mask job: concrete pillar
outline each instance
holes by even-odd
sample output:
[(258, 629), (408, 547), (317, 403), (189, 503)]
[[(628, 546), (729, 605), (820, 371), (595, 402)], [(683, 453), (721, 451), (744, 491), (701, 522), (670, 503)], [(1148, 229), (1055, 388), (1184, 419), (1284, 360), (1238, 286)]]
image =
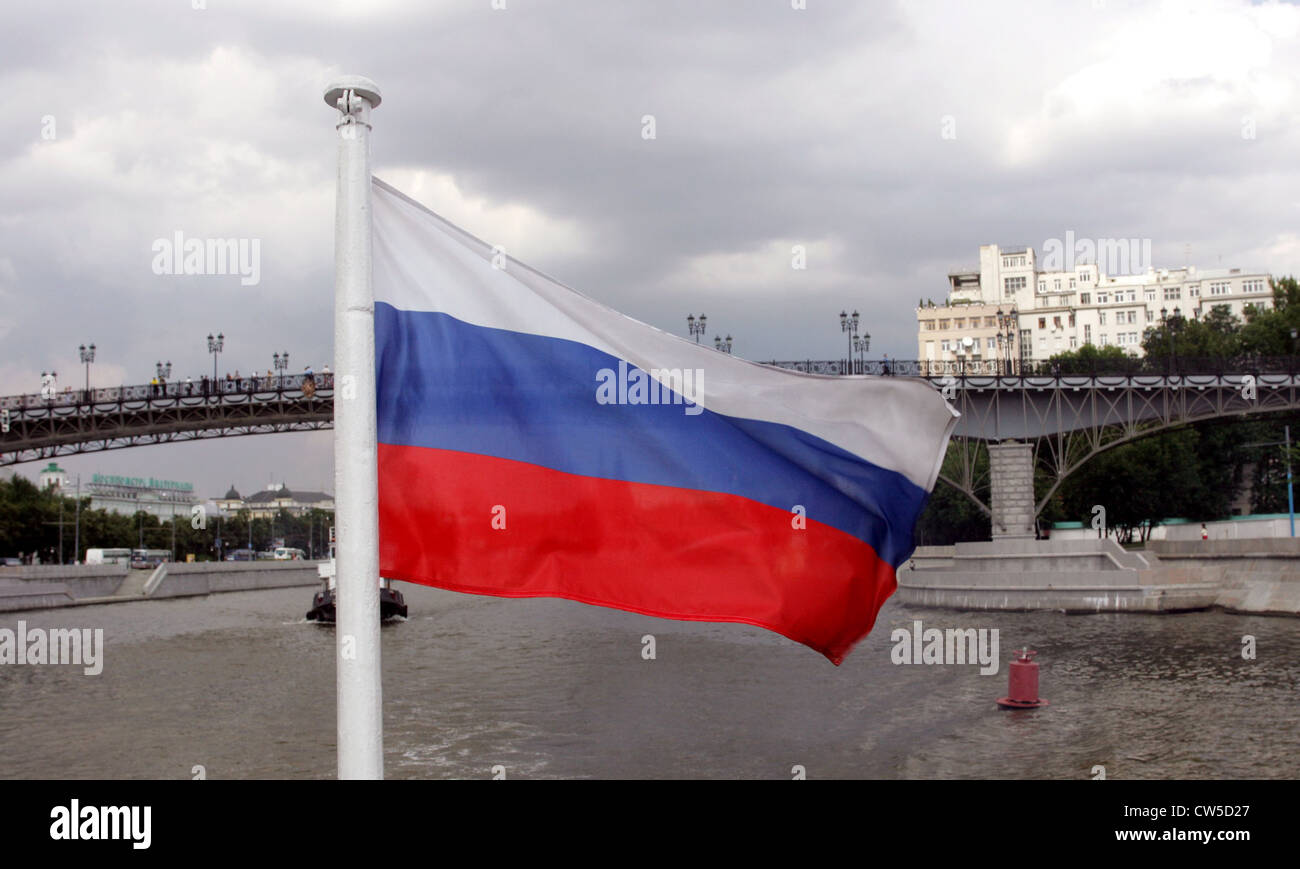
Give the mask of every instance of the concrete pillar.
[(988, 445), (990, 460), (992, 528), (992, 538), (1033, 538), (1035, 531), (1034, 519), (1035, 509), (1032, 444), (1008, 441), (1001, 443)]

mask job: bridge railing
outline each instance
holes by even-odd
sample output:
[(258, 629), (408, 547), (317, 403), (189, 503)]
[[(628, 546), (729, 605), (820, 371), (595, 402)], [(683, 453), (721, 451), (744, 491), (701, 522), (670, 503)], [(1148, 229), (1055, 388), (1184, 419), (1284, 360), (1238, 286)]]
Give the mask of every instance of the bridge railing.
[(1233, 357), (1180, 357), (1172, 358), (1140, 357), (1034, 362), (1027, 360), (983, 359), (944, 360), (912, 360), (890, 359), (868, 360), (772, 360), (762, 364), (813, 374), (929, 377), (1000, 376), (1009, 377), (1096, 376), (1182, 376), (1246, 374), (1275, 374), (1300, 375), (1300, 356), (1273, 357), (1250, 355)]
[(68, 388), (60, 392), (26, 394), (0, 397), (0, 408), (14, 409), (60, 407), (142, 401), (165, 398), (181, 399), (276, 395), (288, 392), (301, 393), (310, 379), (312, 389), (329, 391), (333, 389), (333, 373), (321, 373), (310, 375), (305, 374), (247, 377), (225, 380), (203, 380), (196, 382), (170, 382), (158, 385), (142, 384), (89, 390)]

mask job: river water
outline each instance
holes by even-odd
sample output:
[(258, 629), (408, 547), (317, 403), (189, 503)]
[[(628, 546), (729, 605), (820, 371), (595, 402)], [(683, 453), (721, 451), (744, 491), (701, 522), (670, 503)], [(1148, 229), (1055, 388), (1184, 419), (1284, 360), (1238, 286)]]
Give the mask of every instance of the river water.
[[(819, 655), (772, 633), (749, 626), (674, 622), (555, 600), (504, 600), (398, 584), (408, 599), (410, 619), (383, 627), (386, 775), (391, 778), (491, 778), (498, 766), (507, 778), (791, 778), (799, 765), (808, 778), (1091, 778), (1101, 765), (1107, 778), (1300, 778), (1300, 619), (1205, 613), (1177, 615), (1067, 615), (1055, 613), (971, 613), (887, 604), (875, 629), (837, 669)], [(298, 588), (0, 615), (0, 626), (103, 628), (103, 673), (90, 677), (74, 666), (0, 665), (0, 778), (190, 778), (200, 765), (208, 778), (331, 777), (335, 770), (334, 631), (303, 620), (313, 589)], [(998, 628), (1002, 665), (997, 675), (981, 676), (976, 665), (895, 665), (889, 633), (918, 619), (928, 628)], [(1000, 711), (993, 701), (1005, 694), (1011, 650), (1025, 643), (1039, 650), (1041, 693), (1052, 705), (1037, 711)], [(656, 659), (642, 659), (642, 636), (654, 635)], [(1255, 636), (1256, 659), (1242, 659), (1242, 637)]]

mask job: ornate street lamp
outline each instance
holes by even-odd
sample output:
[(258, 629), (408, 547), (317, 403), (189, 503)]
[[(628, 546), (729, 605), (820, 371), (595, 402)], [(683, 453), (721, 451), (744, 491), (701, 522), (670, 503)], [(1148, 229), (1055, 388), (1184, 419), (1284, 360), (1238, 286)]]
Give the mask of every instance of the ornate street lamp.
[(1169, 358), (1170, 366), (1170, 375), (1172, 376), (1176, 368), (1176, 335), (1181, 327), (1181, 312), (1179, 307), (1175, 307), (1170, 317), (1167, 308), (1161, 308), (1161, 321), (1169, 337), (1170, 354)]
[(699, 343), (700, 336), (706, 332), (706, 315), (701, 314), (697, 320), (693, 314), (688, 314), (687, 318), (689, 334), (695, 338), (696, 343)]
[(222, 350), (224, 345), (224, 335), (219, 332), (215, 338), (210, 332), (207, 338), (208, 346), (208, 350), (213, 356), (213, 378), (214, 388), (217, 381), (217, 357)]
[(89, 395), (89, 365), (94, 361), (95, 355), (96, 345), (92, 343), (88, 346), (83, 344), (79, 346), (80, 360), (85, 366), (85, 391), (88, 398)]
[(286, 350), (284, 354), (273, 353), (273, 363), (276, 371), (278, 383), (283, 387), (283, 381), (284, 371), (288, 368), (289, 355)]
[(865, 373), (865, 355), (869, 350), (871, 337), (869, 332), (860, 337), (855, 337), (853, 340), (854, 351), (858, 353), (859, 361), (859, 368), (861, 373)]
[(1018, 310), (1013, 306), (1009, 313), (1005, 313), (1000, 307), (996, 312), (998, 328), (997, 333), (997, 342), (1003, 353), (1006, 374), (1011, 374), (1014, 356), (1015, 344), (1018, 333)]
[(160, 361), (156, 363), (156, 375), (160, 380), (171, 379), (172, 363), (169, 361), (164, 364), (164, 363)]
[(842, 310), (839, 316), (842, 332), (847, 334), (848, 338), (849, 358), (848, 360), (850, 368), (852, 365), (852, 358), (854, 350), (854, 339), (858, 333), (860, 316), (856, 310), (850, 315)]
[(721, 352), (731, 354), (733, 337), (728, 334), (725, 339), (715, 336), (714, 342), (715, 344), (715, 348)]

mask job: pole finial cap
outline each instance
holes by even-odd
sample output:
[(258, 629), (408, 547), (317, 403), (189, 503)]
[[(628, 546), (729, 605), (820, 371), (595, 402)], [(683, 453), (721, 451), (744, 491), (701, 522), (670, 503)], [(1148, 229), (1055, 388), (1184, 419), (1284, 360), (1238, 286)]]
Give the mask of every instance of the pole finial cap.
[(364, 76), (349, 75), (339, 77), (331, 81), (325, 90), (324, 97), (325, 103), (331, 107), (336, 109), (338, 100), (345, 91), (352, 90), (369, 102), (372, 108), (377, 107), (381, 101), (381, 94), (377, 84)]

